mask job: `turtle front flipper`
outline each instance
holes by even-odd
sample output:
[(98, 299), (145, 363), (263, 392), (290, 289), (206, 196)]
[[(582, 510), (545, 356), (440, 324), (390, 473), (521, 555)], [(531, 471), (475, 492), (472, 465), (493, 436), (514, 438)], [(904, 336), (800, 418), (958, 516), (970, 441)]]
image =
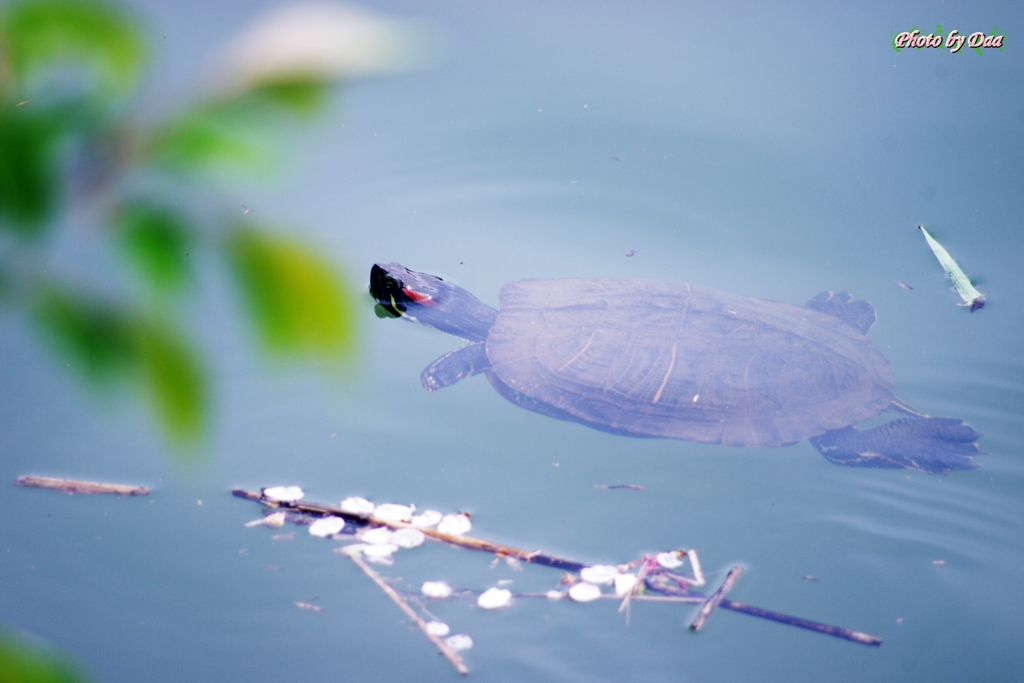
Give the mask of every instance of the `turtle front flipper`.
[(453, 385), (465, 378), (481, 373), (490, 367), (490, 362), (486, 354), (485, 343), (479, 342), (465, 346), (442, 356), (429, 365), (421, 374), (421, 382), (428, 391), (434, 392), (441, 388)]
[(977, 467), (970, 458), (979, 452), (976, 442), (982, 435), (961, 420), (950, 418), (912, 418), (898, 419), (878, 427), (861, 432), (852, 427), (830, 431), (810, 439), (811, 444), (830, 462), (844, 466), (886, 468), (908, 468), (931, 473), (945, 473), (955, 469), (969, 469)]

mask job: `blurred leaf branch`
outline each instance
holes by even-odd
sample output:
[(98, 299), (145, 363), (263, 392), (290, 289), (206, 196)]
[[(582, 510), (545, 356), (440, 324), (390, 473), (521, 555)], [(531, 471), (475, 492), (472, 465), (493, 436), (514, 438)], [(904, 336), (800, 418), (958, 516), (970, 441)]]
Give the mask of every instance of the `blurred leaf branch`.
[[(343, 360), (355, 354), (354, 298), (341, 271), (312, 246), (252, 219), (216, 218), (169, 197), (209, 196), (209, 170), (239, 172), (272, 167), (278, 155), (271, 142), (281, 129), (324, 113), (332, 86), (354, 76), (408, 68), (411, 33), (398, 25), (344, 6), (316, 5), (287, 7), (264, 17), (225, 49), (216, 81), (191, 104), (161, 120), (141, 122), (133, 109), (146, 55), (144, 38), (135, 21), (120, 8), (89, 0), (21, 0), (0, 12), (0, 303), (35, 321), (42, 334), (91, 387), (123, 385), (146, 396), (171, 441), (196, 441), (207, 426), (210, 389), (206, 365), (175, 302), (196, 291), (198, 255), (211, 254), (234, 275), (241, 304), (263, 348), (277, 355)], [(128, 268), (115, 296), (48, 266), (54, 246), (82, 207), (100, 207), (96, 235)]]
[(83, 672), (80, 666), (66, 655), (40, 643), (32, 641), (5, 628), (0, 631), (0, 683), (83, 683), (89, 679)]

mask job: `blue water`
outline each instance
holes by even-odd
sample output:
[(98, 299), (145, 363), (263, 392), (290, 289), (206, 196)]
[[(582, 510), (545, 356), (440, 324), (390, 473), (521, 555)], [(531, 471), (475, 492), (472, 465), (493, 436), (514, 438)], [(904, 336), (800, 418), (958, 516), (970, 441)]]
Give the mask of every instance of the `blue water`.
[[(494, 306), (502, 284), (525, 277), (643, 277), (694, 282), (745, 295), (801, 304), (822, 290), (847, 290), (874, 303), (879, 318), (870, 336), (890, 361), (900, 398), (927, 413), (963, 418), (984, 434), (979, 469), (943, 476), (835, 467), (805, 443), (782, 449), (740, 449), (613, 436), (517, 409), (477, 377), (431, 396), (420, 387), (419, 371), (461, 342), (424, 327), (374, 317), (369, 297), (362, 298), (359, 367), (341, 374), (267, 361), (255, 352), (228, 283), (211, 274), (193, 308), (196, 335), (216, 375), (214, 426), (202, 465), (176, 465), (147, 412), (125, 397), (95, 402), (16, 315), (0, 317), (0, 482), (30, 473), (150, 485), (148, 499), (98, 498), (10, 488), (0, 494), (0, 621), (41, 636), (78, 657), (99, 681), (350, 680), (448, 680), (457, 675), (352, 564), (298, 527), (293, 541), (272, 541), (270, 530), (243, 528), (260, 511), (228, 493), (233, 486), (302, 485), (309, 500), (334, 503), (349, 495), (473, 513), (474, 535), (594, 562), (615, 563), (674, 547), (696, 547), (715, 586), (735, 562), (746, 569), (730, 596), (736, 600), (881, 636), (881, 648), (868, 648), (721, 610), (698, 635), (685, 629), (695, 610), (677, 605), (634, 604), (628, 626), (612, 601), (584, 605), (523, 599), (495, 614), (461, 601), (430, 605), (432, 612), (477, 643), (465, 656), (475, 681), (1016, 681), (1024, 678), (1024, 421), (1022, 217), (1024, 213), (1024, 70), (1021, 14), (1002, 2), (952, 9), (923, 3), (680, 6), (674, 3), (379, 3), (375, 10), (429, 26), (436, 48), (431, 69), (346, 87), (333, 118), (292, 139), (289, 163), (273, 178), (226, 186), (223, 210), (243, 203), (322, 247), (362, 293), (372, 263), (394, 261), (451, 279)], [(147, 105), (154, 111), (187, 95), (207, 56), (268, 3), (134, 3), (158, 36)], [(508, 578), (516, 591), (544, 591), (558, 584), (555, 569), (492, 567), (488, 556), (432, 545), (402, 553), (385, 574), (412, 588), (436, 578), (480, 591)], [(1008, 38), (1004, 51), (892, 50), (891, 33), (938, 24), (966, 33), (998, 27)], [(967, 313), (916, 229), (924, 223), (989, 293), (985, 310)], [(89, 231), (77, 231), (62, 248), (67, 255), (92, 254)], [(100, 278), (110, 258), (99, 253), (83, 268)], [(596, 484), (642, 484), (644, 491), (594, 489)], [(314, 601), (323, 612), (299, 611), (294, 601)]]

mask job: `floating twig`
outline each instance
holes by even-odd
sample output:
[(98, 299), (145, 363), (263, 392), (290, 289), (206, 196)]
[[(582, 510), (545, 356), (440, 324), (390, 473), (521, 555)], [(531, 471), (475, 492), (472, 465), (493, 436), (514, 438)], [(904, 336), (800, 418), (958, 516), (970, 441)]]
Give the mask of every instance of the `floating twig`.
[(796, 627), (870, 646), (880, 646), (882, 642), (881, 638), (862, 632), (824, 624), (764, 609), (729, 600), (723, 599), (719, 605), (722, 608)]
[(701, 608), (690, 626), (692, 630), (696, 631), (701, 629), (709, 616), (718, 606), (743, 571), (742, 566), (736, 565), (730, 570), (722, 584), (719, 587), (708, 599)]
[[(500, 557), (513, 557), (522, 561), (556, 568), (568, 572), (578, 573), (590, 565), (574, 560), (551, 555), (538, 550), (530, 551), (472, 537), (444, 534), (429, 528), (419, 528), (427, 537), (456, 546), (493, 553)], [(721, 598), (718, 607), (870, 646), (879, 646), (883, 640), (873, 635), (824, 624)], [(234, 496), (255, 502), (271, 508), (292, 510), (316, 517), (331, 516), (341, 517), (356, 524), (372, 526), (385, 526), (397, 529), (411, 526), (403, 522), (385, 522), (366, 515), (345, 512), (335, 507), (300, 501), (284, 502), (269, 500), (259, 493), (236, 488), (231, 492)], [(665, 570), (646, 576), (645, 584), (650, 589), (690, 604), (706, 604), (708, 595), (690, 590), (692, 580)], [(691, 564), (698, 579), (703, 579), (699, 564), (691, 557)], [(638, 601), (645, 596), (637, 595), (631, 598)], [(617, 600), (619, 596), (608, 596)]]
[(77, 493), (90, 494), (112, 494), (123, 496), (148, 495), (151, 491), (146, 487), (64, 479), (38, 476), (19, 476), (15, 482), (17, 486), (44, 488), (59, 490), (71, 494)]
[[(577, 561), (547, 554), (537, 550), (533, 551), (522, 549), (468, 536), (446, 534), (431, 528), (414, 527), (432, 539), (458, 546), (491, 553), (503, 557), (511, 557), (523, 561), (572, 572), (578, 572), (587, 565)], [(232, 495), (262, 504), (268, 507), (286, 509), (316, 516), (336, 516), (359, 525), (376, 526), (385, 526), (396, 530), (413, 526), (408, 523), (397, 521), (385, 521), (366, 515), (347, 512), (336, 507), (302, 501), (284, 502), (268, 500), (259, 493), (240, 489), (233, 489)]]
[(427, 624), (392, 587), (385, 582), (356, 552), (346, 554), (391, 600), (395, 602), (449, 661), (460, 674), (467, 675), (469, 672), (461, 656), (443, 640), (431, 632)]
[(969, 307), (971, 312), (984, 307), (985, 303), (984, 297), (973, 285), (970, 280), (956, 262), (942, 246), (932, 238), (923, 225), (918, 226), (934, 254), (942, 266), (947, 276), (952, 280), (954, 287), (964, 302), (958, 306)]
[(619, 484), (615, 485), (599, 484), (594, 486), (595, 489), (604, 490), (612, 490), (619, 489), (640, 491), (644, 491), (644, 487), (642, 485), (630, 484)]

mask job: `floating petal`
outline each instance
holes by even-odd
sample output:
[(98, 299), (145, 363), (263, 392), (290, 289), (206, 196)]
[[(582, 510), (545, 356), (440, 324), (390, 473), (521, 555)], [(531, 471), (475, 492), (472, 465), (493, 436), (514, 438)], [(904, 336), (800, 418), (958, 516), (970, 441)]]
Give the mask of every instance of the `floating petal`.
[(364, 498), (358, 497), (349, 497), (342, 501), (339, 508), (344, 512), (352, 514), (367, 516), (372, 515), (375, 508), (374, 504)]
[(454, 650), (459, 651), (471, 649), (473, 646), (473, 642), (470, 636), (463, 634), (458, 634), (456, 635), (450, 636), (445, 640), (446, 644)]
[(363, 550), (369, 547), (367, 544), (359, 543), (355, 543), (345, 546), (335, 548), (334, 552), (337, 553), (344, 554), (352, 556), (361, 554)]
[(501, 588), (490, 588), (480, 595), (477, 602), (478, 606), (484, 609), (497, 609), (507, 606), (512, 601), (512, 594), (509, 590)]
[(264, 525), (273, 528), (278, 528), (284, 525), (287, 516), (285, 512), (277, 512), (264, 517)]
[(450, 628), (446, 623), (437, 621), (431, 621), (426, 624), (427, 632), (435, 636), (444, 638), (450, 633)]
[(683, 565), (682, 555), (684, 555), (678, 551), (673, 551), (671, 552), (663, 552), (658, 554), (656, 559), (661, 566), (670, 569), (675, 569)]
[(442, 533), (450, 535), (463, 535), (469, 532), (472, 527), (469, 517), (463, 514), (451, 514), (443, 517), (438, 525), (437, 530)]
[(361, 535), (360, 540), (366, 544), (375, 545), (386, 544), (393, 543), (394, 532), (386, 527), (378, 527), (366, 531)]
[(411, 528), (403, 528), (392, 533), (392, 542), (402, 548), (411, 548), (421, 546), (425, 541), (425, 535), (417, 529)]
[(408, 506), (393, 504), (382, 504), (373, 511), (374, 518), (384, 522), (392, 523), (399, 522), (410, 522), (412, 518), (413, 508)]
[(452, 593), (452, 587), (444, 581), (428, 581), (423, 583), (421, 590), (425, 596), (433, 598), (448, 598)]
[(303, 490), (297, 486), (277, 486), (262, 489), (262, 494), (266, 499), (277, 502), (285, 502), (287, 503), (296, 502), (302, 499), (304, 495)]
[(565, 597), (566, 593), (561, 591), (555, 590), (551, 590), (546, 593), (546, 597), (550, 600), (559, 600)]
[(633, 574), (618, 574), (614, 579), (614, 588), (617, 596), (623, 596), (631, 592), (638, 582), (637, 576)]
[(245, 527), (268, 526), (266, 527), (277, 528), (282, 527), (286, 520), (286, 513), (282, 512), (277, 512), (247, 523)]
[(614, 566), (606, 565), (596, 565), (584, 568), (580, 573), (581, 579), (586, 582), (597, 585), (603, 585), (611, 583), (619, 573), (618, 568)]
[(601, 590), (598, 586), (591, 583), (582, 582), (571, 587), (568, 593), (571, 599), (577, 602), (589, 602), (601, 598)]
[(329, 537), (341, 532), (345, 525), (344, 519), (332, 516), (319, 519), (312, 523), (309, 528), (309, 533), (314, 536), (321, 537)]
[(440, 522), (443, 516), (439, 511), (433, 510), (426, 510), (421, 514), (412, 517), (412, 524), (417, 527), (426, 528), (435, 526)]
[(397, 545), (391, 544), (379, 544), (377, 545), (367, 545), (362, 551), (363, 555), (368, 559), (373, 558), (380, 558), (389, 557), (399, 549)]

